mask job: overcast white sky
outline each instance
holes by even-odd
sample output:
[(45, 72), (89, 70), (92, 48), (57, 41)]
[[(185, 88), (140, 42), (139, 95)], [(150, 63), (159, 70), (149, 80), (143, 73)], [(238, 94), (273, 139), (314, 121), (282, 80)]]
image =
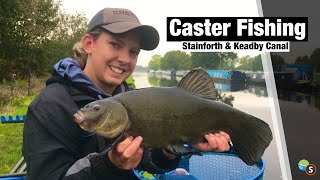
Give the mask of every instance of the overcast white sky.
[[(253, 17), (258, 16), (258, 10), (256, 0), (247, 0), (243, 1), (237, 0), (196, 0), (198, 1), (190, 0), (154, 1), (150, 0), (79, 0), (63, 0), (61, 8), (69, 13), (83, 12), (89, 20), (100, 10), (106, 7), (123, 8), (129, 9), (135, 13), (139, 19), (141, 23), (153, 26), (159, 31), (160, 37), (160, 42), (158, 47), (152, 51), (141, 51), (139, 56), (138, 65), (146, 66), (150, 60), (152, 55), (157, 54), (164, 55), (167, 51), (176, 50), (182, 50), (181, 43), (170, 42), (166, 42), (166, 17), (184, 17), (182, 16), (197, 17)], [(257, 55), (257, 53), (238, 52), (238, 56), (251, 55)]]

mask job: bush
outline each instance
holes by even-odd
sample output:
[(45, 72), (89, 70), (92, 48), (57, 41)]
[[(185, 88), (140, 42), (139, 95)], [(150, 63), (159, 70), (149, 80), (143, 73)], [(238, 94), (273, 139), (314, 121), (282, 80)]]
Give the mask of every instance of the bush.
[(9, 104), (10, 104), (11, 97), (9, 96), (11, 95), (6, 94), (0, 94), (0, 107), (3, 107)]
[(19, 107), (24, 105), (25, 101), (29, 98), (26, 96), (16, 96), (18, 97), (14, 97), (13, 100), (12, 105), (15, 106)]
[(17, 80), (15, 83), (15, 87), (21, 89), (27, 89), (28, 85), (27, 80)]
[(134, 78), (131, 76), (133, 75), (129, 76), (126, 80), (127, 85), (128, 83), (129, 88), (134, 89), (136, 89), (135, 82)]

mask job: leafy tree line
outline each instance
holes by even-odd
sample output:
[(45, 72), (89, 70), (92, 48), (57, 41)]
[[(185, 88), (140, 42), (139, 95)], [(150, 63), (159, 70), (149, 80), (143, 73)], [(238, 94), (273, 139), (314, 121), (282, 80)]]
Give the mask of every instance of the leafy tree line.
[(235, 66), (238, 61), (237, 54), (232, 52), (193, 52), (190, 54), (188, 54), (179, 50), (174, 51), (170, 51), (166, 53), (163, 57), (158, 54), (152, 56), (151, 60), (148, 65), (149, 69), (157, 70), (161, 69), (162, 70), (172, 70), (170, 71), (186, 70), (200, 67), (206, 69), (235, 69)]
[(295, 61), (295, 64), (306, 64), (311, 66), (315, 72), (320, 72), (320, 48), (316, 48), (312, 53), (310, 56), (310, 57), (306, 55), (297, 57)]
[[(171, 51), (167, 52), (164, 56), (157, 54), (152, 56), (151, 60), (148, 65), (148, 69), (159, 70), (169, 70), (173, 71), (182, 70), (186, 70), (201, 67), (205, 69), (221, 69), (228, 70), (235, 69), (239, 70), (258, 71), (263, 71), (261, 55), (253, 56), (255, 57), (246, 56), (239, 58), (236, 53), (230, 52), (193, 52), (190, 54), (178, 50), (176, 51)], [(320, 48), (316, 48), (309, 57), (306, 55), (297, 57), (294, 64), (308, 64), (313, 68), (315, 72), (320, 72)], [(271, 58), (273, 66), (282, 64), (286, 64), (284, 58), (280, 55), (271, 53)]]
[(200, 67), (206, 69), (215, 69), (230, 70), (235, 69), (242, 70), (259, 71), (263, 70), (261, 58), (261, 55), (253, 57), (247, 56), (240, 58), (238, 58), (237, 54), (232, 52), (193, 52), (190, 54), (178, 50), (176, 51), (170, 51), (166, 53), (163, 57), (158, 54), (152, 56), (151, 60), (148, 65), (149, 69), (157, 70), (161, 69), (162, 70), (169, 70), (173, 71), (182, 70), (186, 70)]
[(1, 28), (0, 35), (0, 83), (13, 81), (16, 79), (24, 79), (28, 80), (28, 93), (30, 90), (30, 86), (31, 78), (35, 76), (41, 76), (50, 72), (54, 63), (65, 57), (72, 57), (73, 53), (71, 49), (75, 42), (80, 40), (84, 32), (85, 32), (88, 21), (83, 14), (70, 15), (60, 10), (60, 2), (53, 0), (12, 0), (8, 1), (0, 1), (0, 24)]
[(245, 56), (239, 59), (239, 66), (235, 69), (239, 70), (256, 71), (263, 71), (263, 69), (261, 55), (259, 55), (252, 57), (248, 55), (246, 56)]
[[(306, 55), (302, 56), (298, 56), (295, 60), (294, 64), (304, 64), (308, 65), (316, 72), (320, 72), (320, 48), (317, 48), (311, 53), (310, 57)], [(286, 63), (283, 57), (279, 55), (271, 53), (271, 58), (273, 66), (276, 65), (282, 64), (286, 64)]]

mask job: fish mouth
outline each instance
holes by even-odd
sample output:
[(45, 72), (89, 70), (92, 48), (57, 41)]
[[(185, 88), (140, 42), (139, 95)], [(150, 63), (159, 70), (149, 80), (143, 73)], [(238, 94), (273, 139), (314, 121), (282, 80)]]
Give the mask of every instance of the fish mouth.
[(74, 121), (79, 124), (83, 123), (86, 119), (86, 118), (83, 112), (79, 110), (78, 112), (74, 114)]
[(106, 125), (108, 121), (107, 121), (109, 117), (110, 112), (109, 114), (108, 112), (105, 122), (104, 120), (103, 123), (96, 129), (103, 129), (104, 125), (105, 127)]
[(124, 70), (119, 68), (111, 65), (109, 65), (109, 68), (114, 72), (118, 74), (122, 74), (126, 71)]

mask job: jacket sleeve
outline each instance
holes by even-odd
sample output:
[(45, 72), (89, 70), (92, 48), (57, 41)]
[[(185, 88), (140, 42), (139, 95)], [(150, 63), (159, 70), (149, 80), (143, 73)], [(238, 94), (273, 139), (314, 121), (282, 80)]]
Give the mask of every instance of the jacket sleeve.
[(111, 161), (106, 157), (101, 156), (99, 153), (92, 153), (90, 154), (84, 158), (80, 159), (73, 164), (68, 170), (64, 178), (62, 179), (68, 180), (89, 179), (119, 179), (119, 180), (123, 179), (125, 180), (130, 179), (134, 179), (134, 175), (133, 175), (132, 171), (119, 169), (111, 163)]
[[(91, 153), (84, 156), (81, 147), (81, 142), (71, 133), (76, 128), (80, 128), (75, 123), (71, 121), (72, 113), (68, 112), (59, 111), (54, 103), (48, 106), (44, 103), (36, 102), (31, 106), (29, 107), (24, 127), (23, 138), (23, 152), (27, 165), (27, 179), (37, 180), (52, 179), (56, 180), (61, 179), (75, 179), (79, 180), (90, 179), (131, 179), (132, 175), (132, 171), (121, 170), (115, 167), (106, 156), (102, 156), (98, 153)], [(56, 112), (60, 116), (50, 113), (46, 113), (52, 109), (52, 112)], [(64, 104), (68, 104), (66, 100)], [(69, 118), (70, 122), (66, 120)], [(75, 125), (73, 127), (70, 123)]]

